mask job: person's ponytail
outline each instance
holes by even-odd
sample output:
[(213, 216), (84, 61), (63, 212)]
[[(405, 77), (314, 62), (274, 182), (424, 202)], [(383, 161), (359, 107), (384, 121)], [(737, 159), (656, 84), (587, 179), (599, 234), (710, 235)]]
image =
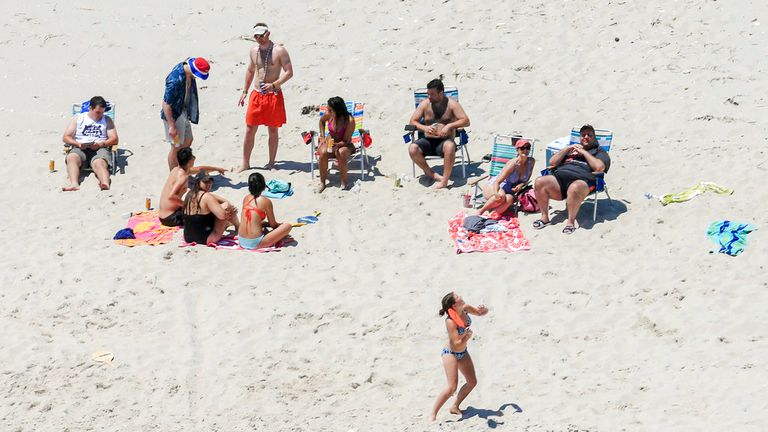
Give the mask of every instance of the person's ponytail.
[(444, 316), (450, 308), (454, 305), (456, 301), (453, 292), (446, 294), (443, 298), (441, 302), (441, 306), (442, 306), (439, 312), (439, 316)]

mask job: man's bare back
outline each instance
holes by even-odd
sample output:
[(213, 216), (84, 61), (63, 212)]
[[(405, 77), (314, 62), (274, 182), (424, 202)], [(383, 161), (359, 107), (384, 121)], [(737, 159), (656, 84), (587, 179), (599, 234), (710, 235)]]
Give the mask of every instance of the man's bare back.
[(164, 218), (169, 216), (175, 211), (183, 206), (183, 195), (188, 189), (188, 183), (189, 173), (182, 168), (177, 166), (171, 172), (163, 187), (161, 194), (158, 213), (160, 218)]

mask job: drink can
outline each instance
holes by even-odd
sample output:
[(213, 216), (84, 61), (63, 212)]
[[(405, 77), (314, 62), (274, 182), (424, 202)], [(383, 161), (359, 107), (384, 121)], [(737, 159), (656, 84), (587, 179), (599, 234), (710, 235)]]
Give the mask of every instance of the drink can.
[(55, 170), (55, 162), (54, 160), (50, 160), (49, 163), (49, 170), (52, 174)]
[(469, 194), (465, 194), (462, 196), (463, 200), (463, 206), (466, 208), (471, 208), (471, 195)]
[(329, 137), (327, 141), (327, 153), (333, 153), (333, 150), (334, 142), (333, 138)]
[(148, 196), (145, 200), (145, 204), (146, 210), (150, 210), (151, 208), (151, 198), (149, 197)]
[(400, 177), (398, 177), (394, 179), (394, 188), (400, 188), (402, 184), (402, 181)]

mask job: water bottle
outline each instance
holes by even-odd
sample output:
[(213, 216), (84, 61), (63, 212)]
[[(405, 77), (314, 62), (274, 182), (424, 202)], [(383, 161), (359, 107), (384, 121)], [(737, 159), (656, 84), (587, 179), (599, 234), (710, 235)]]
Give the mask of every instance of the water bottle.
[(644, 195), (646, 199), (650, 199), (649, 200), (654, 198), (654, 195), (651, 193), (650, 192), (646, 192)]

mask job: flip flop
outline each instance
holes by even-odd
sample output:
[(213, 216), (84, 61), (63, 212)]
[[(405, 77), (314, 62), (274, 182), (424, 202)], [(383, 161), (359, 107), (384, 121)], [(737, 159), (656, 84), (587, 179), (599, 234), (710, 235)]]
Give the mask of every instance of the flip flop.
[(542, 221), (544, 220), (538, 219), (537, 220), (533, 222), (533, 228), (539, 230), (543, 228), (551, 223), (551, 221), (547, 222)]
[(567, 225), (563, 228), (562, 233), (564, 234), (568, 234), (568, 235), (572, 234), (576, 231), (576, 227), (572, 225)]
[(315, 212), (314, 215), (301, 217), (297, 218), (297, 223), (312, 224), (318, 222), (318, 216), (322, 213), (320, 212)]
[(114, 366), (112, 363), (115, 357), (113, 353), (109, 351), (97, 351), (91, 354), (91, 359), (95, 362), (100, 363), (104, 363), (110, 366)]

